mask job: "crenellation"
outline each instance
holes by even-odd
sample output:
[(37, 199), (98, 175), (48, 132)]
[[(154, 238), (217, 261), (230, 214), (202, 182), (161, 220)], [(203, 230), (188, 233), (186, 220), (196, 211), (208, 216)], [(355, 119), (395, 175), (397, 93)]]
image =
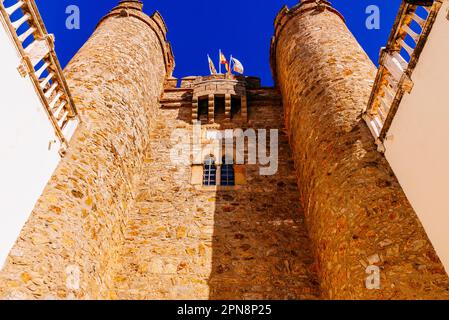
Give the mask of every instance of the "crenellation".
[(139, 0), (125, 0), (116, 7), (111, 10), (111, 12), (101, 19), (97, 26), (98, 29), (103, 22), (111, 17), (121, 16), (123, 10), (128, 10), (127, 15), (123, 18), (127, 18), (131, 17), (140, 20), (149, 26), (157, 36), (159, 42), (160, 48), (163, 52), (166, 72), (166, 79), (171, 79), (175, 65), (173, 52), (170, 44), (167, 40), (167, 36), (166, 35), (168, 31), (162, 17), (159, 13), (154, 13), (151, 17), (142, 12), (143, 3)]

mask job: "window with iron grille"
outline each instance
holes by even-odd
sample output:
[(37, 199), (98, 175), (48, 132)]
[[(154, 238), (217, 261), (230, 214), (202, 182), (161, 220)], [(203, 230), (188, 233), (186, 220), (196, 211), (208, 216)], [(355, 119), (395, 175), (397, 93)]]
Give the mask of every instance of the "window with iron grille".
[(235, 176), (234, 167), (232, 159), (227, 158), (223, 156), (223, 164), (221, 168), (221, 185), (224, 186), (235, 186)]
[(203, 178), (203, 185), (206, 186), (215, 186), (217, 181), (216, 176), (217, 168), (215, 164), (215, 160), (213, 156), (209, 156), (205, 159), (204, 163)]

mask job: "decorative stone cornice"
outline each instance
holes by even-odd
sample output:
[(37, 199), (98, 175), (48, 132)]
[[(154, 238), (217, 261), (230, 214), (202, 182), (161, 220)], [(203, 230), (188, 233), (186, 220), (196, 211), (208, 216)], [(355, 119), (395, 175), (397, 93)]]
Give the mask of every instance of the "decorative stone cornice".
[(106, 19), (113, 17), (133, 17), (147, 24), (156, 34), (163, 52), (165, 65), (168, 79), (171, 77), (175, 66), (174, 56), (171, 45), (166, 36), (168, 31), (167, 26), (161, 14), (156, 10), (150, 17), (142, 11), (143, 3), (139, 0), (122, 0), (116, 7), (112, 9), (110, 13), (103, 17), (98, 24), (97, 29)]
[(343, 15), (337, 10), (333, 8), (330, 2), (323, 0), (303, 0), (296, 5), (289, 9), (286, 5), (282, 8), (276, 17), (274, 23), (274, 27), (275, 31), (271, 41), (270, 56), (270, 60), (273, 77), (277, 87), (276, 52), (277, 42), (284, 28), (287, 24), (292, 18), (305, 13), (313, 11), (319, 13), (327, 11), (335, 14), (339, 17), (345, 22)]

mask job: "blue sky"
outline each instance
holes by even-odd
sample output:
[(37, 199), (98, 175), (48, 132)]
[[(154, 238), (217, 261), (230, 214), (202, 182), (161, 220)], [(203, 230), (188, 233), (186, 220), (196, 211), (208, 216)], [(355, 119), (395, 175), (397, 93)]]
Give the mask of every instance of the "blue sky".
[[(273, 22), (276, 15), (283, 5), (294, 6), (299, 0), (231, 0), (225, 1), (203, 0), (144, 0), (146, 12), (150, 14), (156, 10), (160, 11), (167, 23), (169, 30), (168, 37), (173, 46), (176, 60), (175, 77), (181, 77), (192, 75), (204, 75), (208, 73), (207, 54), (218, 61), (218, 49), (222, 49), (226, 55), (232, 54), (244, 63), (246, 70), (244, 74), (261, 77), (264, 85), (272, 85), (272, 81), (269, 63), (269, 51), (270, 39), (273, 33)], [(36, 0), (48, 30), (56, 35), (56, 49), (61, 63), (64, 67), (92, 33), (97, 23), (111, 8), (117, 4), (119, 0), (103, 0), (99, 1), (87, 0)], [(333, 5), (345, 16), (348, 26), (373, 61), (377, 63), (380, 48), (385, 45), (400, 4), (401, 0), (332, 0)], [(81, 26), (79, 30), (69, 30), (64, 26), (68, 16), (65, 12), (68, 5), (77, 5), (80, 9)], [(380, 18), (381, 22), (379, 30), (368, 30), (365, 25), (367, 17), (366, 8), (371, 5), (377, 5), (380, 9)]]

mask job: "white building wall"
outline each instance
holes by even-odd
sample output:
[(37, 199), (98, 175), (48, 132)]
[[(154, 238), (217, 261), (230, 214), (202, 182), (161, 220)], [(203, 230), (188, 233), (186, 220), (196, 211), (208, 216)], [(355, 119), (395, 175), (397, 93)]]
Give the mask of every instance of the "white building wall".
[(449, 22), (447, 18), (449, 7), (449, 2), (445, 1), (436, 21), (412, 78), (415, 85), (410, 95), (405, 95), (389, 131), (385, 145), (387, 158), (424, 227), (447, 271), (449, 271)]
[[(60, 160), (59, 152), (59, 141), (55, 135), (51, 124), (29, 78), (22, 78), (17, 70), (20, 60), (12, 41), (5, 29), (3, 21), (0, 21), (0, 269), (38, 199)], [(55, 142), (49, 148), (51, 140)]]

